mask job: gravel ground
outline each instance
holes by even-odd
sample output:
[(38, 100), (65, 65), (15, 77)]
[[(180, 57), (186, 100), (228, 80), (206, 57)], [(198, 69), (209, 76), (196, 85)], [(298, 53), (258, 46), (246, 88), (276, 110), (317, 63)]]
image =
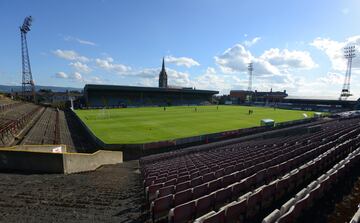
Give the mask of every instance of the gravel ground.
[(143, 211), (144, 198), (137, 161), (130, 161), (122, 164), (105, 166), (93, 172), (67, 175), (53, 174), (30, 174), (32, 175), (9, 173), (0, 173), (0, 222), (129, 222), (133, 223), (138, 222), (143, 222), (146, 216)]

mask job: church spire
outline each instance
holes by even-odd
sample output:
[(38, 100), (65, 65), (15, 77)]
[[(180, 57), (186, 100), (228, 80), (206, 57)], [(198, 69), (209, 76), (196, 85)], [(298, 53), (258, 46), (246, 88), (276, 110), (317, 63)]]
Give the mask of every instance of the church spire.
[(162, 88), (166, 88), (168, 87), (167, 80), (167, 74), (165, 68), (165, 61), (163, 56), (162, 64), (162, 68), (159, 75), (159, 87)]

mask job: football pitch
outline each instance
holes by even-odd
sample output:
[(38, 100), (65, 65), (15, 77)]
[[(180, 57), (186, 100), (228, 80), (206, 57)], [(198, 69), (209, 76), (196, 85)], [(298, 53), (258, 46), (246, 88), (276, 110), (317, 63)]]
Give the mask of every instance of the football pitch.
[[(260, 120), (266, 118), (273, 119), (276, 123), (294, 120), (303, 119), (305, 114), (309, 117), (313, 117), (314, 112), (308, 111), (289, 110), (259, 107), (237, 106), (180, 106), (176, 107), (160, 107), (127, 108), (111, 109), (77, 110), (75, 112), (91, 130), (93, 133), (105, 143), (110, 144), (131, 144), (153, 142), (187, 137), (236, 129), (252, 127), (260, 125)], [(249, 115), (249, 109), (253, 110), (253, 114)]]

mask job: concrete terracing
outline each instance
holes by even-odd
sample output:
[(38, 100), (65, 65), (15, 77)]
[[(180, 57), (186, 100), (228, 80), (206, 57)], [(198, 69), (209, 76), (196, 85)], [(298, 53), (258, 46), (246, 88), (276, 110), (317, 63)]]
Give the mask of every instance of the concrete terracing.
[(142, 206), (144, 202), (143, 188), (138, 169), (138, 161), (131, 161), (113, 165), (108, 165), (101, 167), (95, 171), (73, 174), (30, 174), (8, 173), (0, 173), (0, 222), (51, 222), (55, 223), (84, 222), (120, 222), (135, 223), (144, 222), (142, 215)]

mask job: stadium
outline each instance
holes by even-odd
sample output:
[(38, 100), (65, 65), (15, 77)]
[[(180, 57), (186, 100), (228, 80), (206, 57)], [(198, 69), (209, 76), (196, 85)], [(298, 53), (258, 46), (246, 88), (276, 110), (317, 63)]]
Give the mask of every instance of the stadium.
[[(169, 79), (174, 77), (164, 58), (154, 78), (157, 86), (131, 85), (104, 84), (81, 79), (82, 89), (63, 92), (54, 92), (49, 89), (37, 89), (31, 72), (26, 35), (30, 30), (33, 18), (29, 15), (20, 28), (22, 44), (22, 86), (15, 90), (0, 93), (0, 222), (88, 222), (171, 223), (243, 223), (360, 222), (360, 100), (350, 98), (350, 76), (345, 78), (345, 83), (339, 99), (325, 99), (288, 96), (288, 90), (256, 90), (253, 84), (259, 64), (249, 62), (243, 70), (248, 75), (247, 90), (244, 86), (231, 89), (227, 95), (220, 95), (221, 89), (171, 86)], [(136, 75), (118, 72), (121, 67), (108, 64), (113, 60), (107, 59), (106, 67), (113, 73), (128, 78)], [(78, 62), (101, 60), (84, 58), (72, 52), (69, 65), (73, 67), (78, 56)], [(351, 75), (352, 56), (347, 54), (348, 65), (346, 75)], [(66, 37), (65, 41), (82, 42), (76, 37)], [(76, 80), (63, 72), (62, 78), (72, 81)], [(84, 43), (93, 47), (100, 47), (95, 44)], [(355, 53), (351, 47), (346, 52)]]

